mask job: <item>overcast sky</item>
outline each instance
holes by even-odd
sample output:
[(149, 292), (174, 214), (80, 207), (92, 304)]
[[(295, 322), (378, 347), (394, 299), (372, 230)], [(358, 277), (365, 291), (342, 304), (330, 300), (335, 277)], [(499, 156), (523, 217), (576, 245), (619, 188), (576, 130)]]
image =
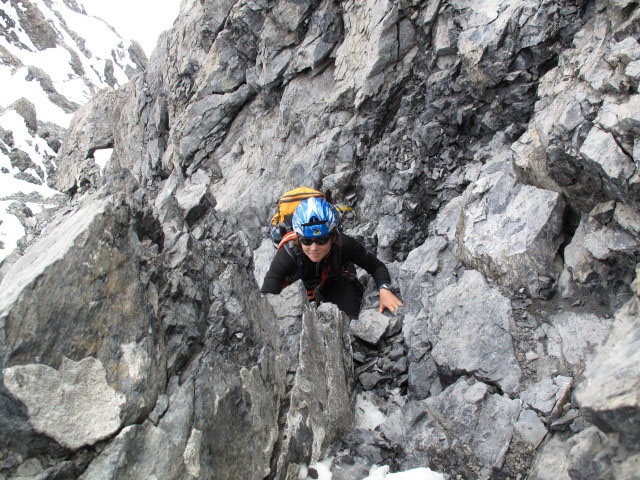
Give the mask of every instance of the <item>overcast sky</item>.
[(142, 46), (148, 57), (155, 47), (158, 36), (161, 32), (170, 28), (179, 12), (180, 0), (80, 0), (88, 14), (99, 17), (114, 27), (122, 37), (137, 40)]

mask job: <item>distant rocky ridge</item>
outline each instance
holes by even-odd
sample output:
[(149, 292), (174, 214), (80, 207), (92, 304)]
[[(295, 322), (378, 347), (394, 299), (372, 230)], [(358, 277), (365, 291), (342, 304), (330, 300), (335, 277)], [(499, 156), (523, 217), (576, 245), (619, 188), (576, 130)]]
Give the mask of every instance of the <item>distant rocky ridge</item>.
[[(639, 160), (640, 9), (635, 1), (374, 1), (368, 2), (219, 0), (211, 2), (185, 1), (175, 28), (163, 35), (144, 73), (117, 91), (104, 91), (77, 113), (57, 158), (56, 187), (70, 196), (70, 204), (52, 219), (46, 233), (6, 268), (0, 287), (0, 426), (3, 475), (8, 478), (311, 479), (309, 466), (331, 457), (333, 480), (364, 479), (371, 464), (389, 464), (394, 471), (426, 466), (454, 479), (634, 479), (640, 462), (639, 255), (640, 209)], [(397, 316), (376, 315), (376, 287), (369, 282), (361, 317), (351, 323), (332, 306), (308, 307), (297, 283), (278, 296), (260, 296), (258, 287), (273, 253), (264, 225), (280, 192), (301, 184), (329, 191), (337, 203), (353, 207), (343, 226), (386, 261), (405, 304)], [(377, 425), (362, 426), (355, 421), (363, 396), (383, 414)], [(95, 153), (114, 147), (108, 164), (96, 166)]]
[(44, 209), (60, 205), (64, 200), (55, 190), (51, 189), (57, 169), (55, 158), (66, 135), (73, 113), (102, 89), (122, 85), (145, 67), (147, 59), (138, 43), (124, 40), (108, 25), (101, 20), (87, 15), (83, 7), (74, 0), (8, 0), (0, 3), (0, 77), (3, 81), (0, 98), (0, 261), (10, 254), (17, 242), (34, 238), (38, 233), (30, 231), (39, 223), (33, 217)]

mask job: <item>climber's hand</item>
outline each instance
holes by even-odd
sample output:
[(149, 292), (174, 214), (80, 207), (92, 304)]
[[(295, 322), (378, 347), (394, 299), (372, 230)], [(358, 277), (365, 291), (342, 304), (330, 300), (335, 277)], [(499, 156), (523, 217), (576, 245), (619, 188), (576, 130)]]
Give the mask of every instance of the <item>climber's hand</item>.
[(398, 307), (402, 306), (403, 304), (393, 293), (393, 292), (385, 288), (381, 288), (379, 291), (380, 299), (380, 303), (379, 312), (383, 314), (385, 309), (387, 309), (394, 314)]

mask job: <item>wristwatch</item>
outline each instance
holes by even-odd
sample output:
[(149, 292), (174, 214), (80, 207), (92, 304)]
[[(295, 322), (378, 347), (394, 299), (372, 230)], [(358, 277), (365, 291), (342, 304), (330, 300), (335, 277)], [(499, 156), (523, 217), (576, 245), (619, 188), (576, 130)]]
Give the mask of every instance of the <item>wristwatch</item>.
[(392, 292), (393, 292), (393, 289), (391, 285), (386, 283), (379, 286), (379, 289), (383, 289), (383, 288), (388, 290)]

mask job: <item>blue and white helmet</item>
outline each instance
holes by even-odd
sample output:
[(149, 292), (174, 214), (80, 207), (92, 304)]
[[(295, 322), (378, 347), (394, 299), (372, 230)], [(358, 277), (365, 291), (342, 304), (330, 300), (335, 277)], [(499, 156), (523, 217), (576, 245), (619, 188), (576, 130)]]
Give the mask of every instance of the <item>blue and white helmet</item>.
[(336, 231), (339, 225), (339, 215), (335, 207), (322, 198), (314, 198), (312, 197), (302, 201), (295, 210), (292, 219), (292, 227), (295, 233), (300, 237), (306, 237), (311, 238), (324, 236)]

